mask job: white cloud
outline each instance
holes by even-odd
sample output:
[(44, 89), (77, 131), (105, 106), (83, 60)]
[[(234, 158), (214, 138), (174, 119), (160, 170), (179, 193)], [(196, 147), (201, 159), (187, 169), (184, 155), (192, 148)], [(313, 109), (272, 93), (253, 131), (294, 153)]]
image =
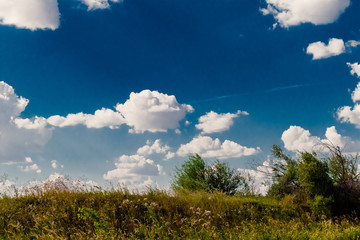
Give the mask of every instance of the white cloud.
[(167, 152), (167, 154), (165, 156), (164, 160), (168, 160), (175, 157), (176, 154), (173, 152)]
[(117, 104), (116, 109), (119, 112), (123, 115), (128, 125), (132, 127), (133, 132), (140, 133), (147, 131), (152, 132), (165, 132), (169, 129), (176, 129), (179, 127), (179, 123), (185, 116), (189, 112), (193, 112), (194, 110), (192, 106), (178, 103), (174, 95), (169, 95), (160, 93), (157, 91), (144, 90), (139, 93), (132, 92), (129, 99), (123, 104)]
[(22, 97), (18, 97), (15, 93), (14, 89), (9, 85), (2, 81), (0, 83), (0, 107), (1, 111), (0, 116), (0, 162), (23, 162), (28, 152), (35, 152), (41, 150), (51, 137), (52, 133), (52, 130), (44, 127), (32, 128), (19, 128), (17, 123), (22, 120), (18, 120), (20, 115), (25, 109), (29, 102), (30, 101)]
[(351, 69), (351, 75), (355, 76), (356, 74), (358, 78), (359, 76), (360, 78), (360, 64), (358, 63), (357, 62), (352, 64), (348, 62), (347, 64)]
[(32, 30), (43, 29), (49, 29), (54, 30), (58, 28), (60, 23), (60, 15), (57, 0), (0, 0), (0, 25), (10, 25), (15, 26), (18, 28), (23, 28)]
[[(357, 86), (353, 92), (352, 91), (351, 97), (354, 103), (355, 103), (353, 107), (349, 106), (345, 106), (338, 108), (337, 113), (337, 119), (344, 123), (349, 123), (354, 124), (356, 128), (360, 128), (360, 104), (356, 102), (360, 101), (360, 81), (357, 85)], [(355, 73), (356, 68), (353, 73), (351, 74), (355, 74)], [(354, 66), (358, 68), (358, 65)]]
[(353, 107), (348, 106), (344, 106), (338, 109), (337, 114), (338, 119), (342, 122), (350, 123), (355, 125), (355, 127), (360, 128), (360, 106), (357, 102)]
[(292, 151), (306, 151), (311, 152), (313, 151), (313, 147), (321, 142), (319, 137), (313, 136), (311, 136), (310, 132), (298, 126), (290, 126), (289, 129), (285, 130), (282, 135), (281, 140), (283, 141), (285, 149)]
[(211, 111), (207, 113), (199, 118), (199, 122), (195, 127), (200, 130), (202, 130), (202, 134), (211, 133), (216, 133), (225, 131), (231, 129), (229, 128), (233, 125), (234, 121), (233, 119), (238, 117), (241, 115), (250, 115), (246, 112), (243, 112), (239, 110), (235, 114), (229, 113), (223, 113), (219, 114), (213, 111)]
[(360, 41), (352, 40), (348, 40), (350, 41), (347, 41), (345, 45), (347, 46), (345, 47), (352, 48), (356, 47), (360, 45)]
[(122, 0), (78, 0), (81, 2), (87, 6), (88, 6), (88, 11), (92, 10), (101, 9), (105, 9), (110, 7), (109, 1), (110, 2), (115, 2), (113, 3), (122, 2)]
[(341, 39), (332, 38), (331, 40), (330, 38), (328, 45), (320, 41), (309, 44), (307, 48), (307, 54), (312, 54), (313, 56), (313, 60), (321, 59), (339, 55), (343, 53), (345, 53), (346, 49), (345, 48), (344, 41)]
[(16, 124), (18, 128), (31, 129), (42, 129), (46, 127), (47, 125), (47, 120), (44, 118), (42, 117), (38, 117), (36, 116), (32, 119), (26, 119), (18, 118), (14, 119), (14, 123)]
[(81, 113), (73, 114), (69, 114), (65, 117), (60, 116), (58, 115), (52, 116), (47, 119), (48, 124), (59, 127), (65, 127), (79, 125), (84, 125), (88, 128), (101, 128), (108, 127), (114, 129), (125, 123), (125, 121), (121, 114), (110, 109), (103, 108), (100, 110), (96, 110), (94, 114), (87, 114)]
[(143, 156), (137, 155), (122, 155), (117, 159), (115, 163), (116, 169), (108, 171), (104, 176), (104, 180), (117, 180), (121, 183), (132, 183), (139, 182), (144, 177), (153, 176), (164, 175), (163, 168), (160, 164), (155, 164), (153, 160), (148, 159)]
[(336, 21), (339, 17), (345, 10), (350, 4), (350, 0), (266, 0), (267, 8), (261, 9), (262, 13), (266, 15), (270, 14), (274, 16), (275, 20), (283, 27), (287, 27), (299, 25), (303, 23), (311, 23), (315, 25), (328, 24)]
[(195, 138), (190, 142), (186, 144), (182, 144), (178, 150), (177, 155), (181, 156), (185, 156), (193, 154), (198, 154), (203, 157), (215, 158), (220, 159), (239, 158), (244, 156), (248, 156), (257, 154), (260, 150), (260, 148), (250, 148), (242, 146), (232, 141), (225, 140), (222, 144), (218, 138), (214, 139), (208, 136), (200, 136)]
[(39, 173), (41, 173), (41, 169), (39, 168), (37, 164), (31, 164), (33, 165), (24, 166), (26, 167), (20, 166), (19, 165), (20, 170), (24, 172), (36, 171), (34, 172)]
[(25, 162), (28, 163), (32, 163), (33, 162), (31, 158), (29, 157), (25, 157)]
[(156, 139), (152, 145), (149, 144), (151, 144), (148, 140), (147, 144), (137, 150), (137, 154), (139, 155), (146, 156), (151, 155), (155, 153), (160, 154), (165, 154), (169, 151), (170, 147), (167, 145), (162, 145), (160, 139)]
[(52, 160), (51, 163), (52, 168), (54, 169), (58, 168), (58, 165), (57, 160)]
[(350, 40), (345, 43), (342, 39), (332, 38), (329, 41), (328, 45), (320, 41), (309, 44), (307, 48), (307, 54), (312, 54), (313, 56), (313, 60), (315, 60), (327, 58), (334, 56), (336, 56), (346, 52), (351, 52), (351, 49), (356, 47), (360, 45), (360, 41)]
[(309, 152), (316, 151), (327, 151), (327, 149), (321, 147), (321, 143), (327, 143), (344, 148), (344, 151), (349, 153), (358, 152), (360, 151), (360, 141), (354, 141), (349, 137), (340, 135), (334, 126), (327, 128), (324, 140), (316, 136), (312, 136), (310, 132), (298, 126), (290, 126), (290, 128), (284, 132), (281, 139), (284, 143), (285, 149), (292, 151), (305, 151)]
[(108, 127), (112, 129), (119, 128), (120, 125), (126, 124), (131, 127), (130, 132), (138, 133), (142, 133), (146, 131), (153, 132), (165, 132), (169, 129), (173, 129), (178, 133), (179, 122), (183, 119), (188, 112), (192, 112), (193, 108), (189, 105), (183, 104), (179, 104), (176, 100), (175, 96), (164, 94), (154, 91), (145, 90), (139, 93), (131, 93), (129, 99), (123, 104), (118, 103), (116, 107), (116, 112), (110, 109), (104, 108), (96, 110), (94, 114), (87, 114), (83, 113), (69, 114), (65, 117), (57, 115), (52, 116), (47, 119), (40, 117), (35, 117), (32, 119), (16, 119), (15, 122), (19, 128), (30, 129), (38, 129), (43, 128), (47, 125), (58, 127), (66, 127), (80, 125), (84, 125), (88, 128), (101, 128)]
[(356, 87), (354, 91), (352, 92), (351, 97), (354, 103), (358, 101), (360, 101), (360, 82), (359, 82)]

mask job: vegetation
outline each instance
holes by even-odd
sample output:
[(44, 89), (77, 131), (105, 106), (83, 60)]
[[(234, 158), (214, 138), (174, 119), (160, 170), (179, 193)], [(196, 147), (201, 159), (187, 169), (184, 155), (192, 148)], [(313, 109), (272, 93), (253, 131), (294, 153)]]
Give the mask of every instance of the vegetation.
[(235, 193), (239, 193), (241, 187), (243, 191), (244, 190), (249, 188), (248, 187), (244, 177), (240, 173), (235, 170), (230, 169), (228, 165), (217, 160), (209, 167), (202, 158), (197, 154), (189, 157), (189, 159), (184, 162), (180, 168), (176, 168), (176, 172), (172, 186), (177, 191), (181, 190), (192, 191), (205, 191), (212, 192), (216, 191), (224, 193), (230, 195), (234, 195)]
[(106, 191), (99, 189), (91, 191), (79, 188), (69, 188), (60, 182), (55, 182), (42, 189), (36, 189), (23, 196), (11, 197), (3, 196), (0, 200), (0, 239), (360, 239), (359, 200), (359, 177), (357, 173), (357, 156), (345, 156), (340, 148), (330, 145), (323, 145), (328, 151), (329, 155), (321, 159), (315, 153), (299, 152), (296, 160), (285, 154), (279, 146), (273, 146), (272, 153), (275, 158), (272, 165), (273, 181), (267, 196), (258, 196), (251, 193), (244, 177), (224, 163), (217, 161), (209, 165), (198, 155), (191, 156), (176, 171), (173, 182), (174, 191), (169, 192), (151, 189), (142, 194), (129, 192), (125, 189)]

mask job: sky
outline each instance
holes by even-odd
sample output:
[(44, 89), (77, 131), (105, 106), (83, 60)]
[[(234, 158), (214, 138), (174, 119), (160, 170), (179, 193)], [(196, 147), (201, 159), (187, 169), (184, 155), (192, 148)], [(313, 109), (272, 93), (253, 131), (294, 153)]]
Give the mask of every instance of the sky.
[(360, 2), (353, 0), (184, 0), (180, 1), (156, 0), (0, 0), (0, 174), (4, 184), (22, 184), (35, 181), (40, 182), (57, 177), (66, 177), (104, 186), (109, 183), (122, 184), (139, 189), (145, 186), (169, 186), (176, 167), (180, 166), (190, 155), (197, 153), (210, 162), (217, 159), (228, 163), (230, 167), (248, 172), (259, 182), (264, 178), (263, 171), (269, 165), (271, 145), (278, 144), (291, 154), (301, 151), (325, 151), (314, 147), (320, 142), (330, 142), (343, 147), (347, 153), (360, 152), (360, 64)]

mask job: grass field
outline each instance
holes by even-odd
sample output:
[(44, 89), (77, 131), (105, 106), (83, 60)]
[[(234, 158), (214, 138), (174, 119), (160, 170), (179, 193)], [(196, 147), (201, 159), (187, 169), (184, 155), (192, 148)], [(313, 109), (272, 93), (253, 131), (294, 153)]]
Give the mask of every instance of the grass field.
[(156, 190), (150, 190), (142, 194), (131, 193), (125, 190), (101, 191), (81, 191), (56, 188), (52, 188), (27, 195), (15, 197), (1, 197), (0, 202), (0, 239), (7, 239), (360, 239), (360, 221), (355, 217), (327, 218), (313, 215), (306, 203), (300, 204), (290, 197), (280, 201), (268, 197), (254, 196), (228, 196), (218, 193), (184, 193), (172, 194)]

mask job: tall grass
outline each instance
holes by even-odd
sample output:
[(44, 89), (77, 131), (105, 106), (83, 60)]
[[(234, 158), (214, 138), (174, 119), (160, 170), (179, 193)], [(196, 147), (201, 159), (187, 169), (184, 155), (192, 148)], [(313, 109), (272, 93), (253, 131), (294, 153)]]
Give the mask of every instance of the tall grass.
[(57, 184), (33, 191), (28, 194), (15, 197), (1, 197), (0, 202), (0, 239), (7, 239), (360, 239), (359, 219), (346, 217), (335, 219), (320, 218), (313, 216), (306, 204), (296, 204), (290, 198), (281, 201), (266, 197), (254, 196), (229, 196), (218, 193), (170, 193), (158, 190), (149, 190), (144, 194), (132, 193), (124, 189), (108, 191), (73, 189)]

